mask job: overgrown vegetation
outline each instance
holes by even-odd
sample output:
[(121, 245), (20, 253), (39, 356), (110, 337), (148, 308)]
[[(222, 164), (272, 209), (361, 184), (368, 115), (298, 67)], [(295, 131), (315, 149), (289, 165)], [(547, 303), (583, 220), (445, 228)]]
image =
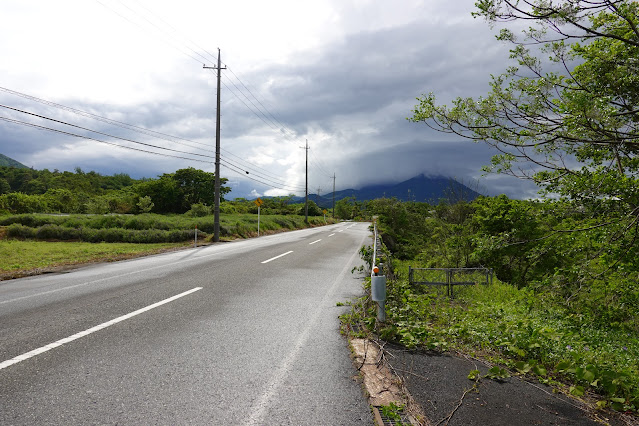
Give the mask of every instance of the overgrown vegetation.
[[(210, 215), (202, 216), (198, 214), (172, 215), (161, 215), (148, 213), (139, 215), (56, 215), (28, 214), (0, 216), (0, 226), (5, 227), (6, 237), (24, 240), (103, 242), (156, 243), (193, 241), (196, 227), (198, 231), (198, 238), (204, 240), (214, 233), (214, 217)], [(220, 236), (227, 239), (244, 238), (257, 235), (257, 216), (249, 213), (223, 213), (220, 218)], [(300, 229), (307, 226), (302, 215), (261, 215), (260, 232), (265, 233), (288, 229)], [(323, 217), (309, 217), (309, 225), (322, 225), (331, 220), (324, 221)]]
[[(514, 374), (532, 374), (542, 382), (565, 387), (566, 391), (576, 396), (599, 395), (598, 407), (610, 407), (619, 411), (639, 411), (639, 288), (637, 284), (639, 268), (631, 246), (622, 237), (613, 244), (603, 244), (599, 227), (589, 229), (589, 223), (606, 219), (573, 207), (566, 201), (520, 201), (502, 197), (481, 197), (473, 202), (443, 203), (433, 206), (384, 199), (368, 206), (378, 206), (376, 213), (383, 241), (393, 241), (384, 248), (392, 258), (392, 266), (388, 268), (387, 323), (381, 326), (375, 324), (376, 310), (368, 298), (360, 299), (343, 319), (346, 328), (357, 334), (374, 333), (384, 339), (400, 343), (410, 348), (441, 351), (454, 349), (482, 357), (497, 365), (494, 375), (512, 374), (501, 367), (506, 366)], [(498, 278), (494, 284), (455, 288), (455, 299), (450, 300), (442, 290), (409, 285), (408, 266), (417, 267), (488, 267), (494, 270)], [(371, 255), (370, 249), (362, 248), (361, 255), (369, 264)], [(561, 232), (578, 227), (582, 232)]]
[[(24, 213), (80, 213), (103, 214), (111, 213), (126, 214), (134, 214), (151, 212), (160, 214), (175, 213), (184, 213), (190, 210), (194, 204), (212, 205), (214, 201), (214, 174), (202, 171), (191, 167), (164, 174), (155, 179), (132, 179), (128, 174), (116, 174), (112, 176), (104, 176), (92, 171), (87, 173), (76, 167), (76, 172), (40, 170), (11, 167), (0, 167), (0, 212), (17, 214)], [(221, 191), (221, 198), (231, 190), (222, 185)], [(222, 184), (226, 183), (227, 179), (221, 178)]]

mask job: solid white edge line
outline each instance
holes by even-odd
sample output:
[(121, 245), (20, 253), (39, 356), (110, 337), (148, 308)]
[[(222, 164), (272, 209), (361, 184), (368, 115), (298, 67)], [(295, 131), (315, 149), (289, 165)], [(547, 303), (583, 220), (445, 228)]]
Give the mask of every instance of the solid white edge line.
[(314, 241), (308, 244), (311, 245), (315, 244), (321, 241), (323, 240), (321, 239), (317, 239), (319, 240)]
[(272, 258), (262, 262), (260, 263), (265, 264), (282, 257), (287, 255), (291, 253), (293, 253), (293, 251), (288, 251), (290, 252), (287, 252)]
[(130, 313), (101, 324), (44, 346), (0, 363), (0, 370), (45, 352), (103, 329), (150, 310), (202, 289), (202, 287), (198, 287), (153, 304)]

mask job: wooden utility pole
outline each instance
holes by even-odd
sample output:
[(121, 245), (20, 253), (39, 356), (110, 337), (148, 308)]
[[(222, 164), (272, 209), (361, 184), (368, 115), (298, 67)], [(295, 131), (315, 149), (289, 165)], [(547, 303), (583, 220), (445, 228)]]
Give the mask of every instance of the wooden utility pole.
[(306, 140), (306, 143), (305, 147), (300, 147), (306, 150), (306, 165), (305, 172), (306, 176), (305, 195), (305, 223), (308, 224), (308, 152), (309, 148), (308, 145), (308, 140)]
[(335, 218), (335, 185), (336, 177), (335, 172), (333, 178), (332, 176), (333, 182), (333, 189), (332, 206), (332, 217)]
[(218, 60), (217, 67), (208, 67), (204, 64), (203, 68), (208, 69), (217, 69), (217, 96), (216, 131), (215, 171), (215, 192), (214, 196), (215, 200), (214, 207), (214, 233), (213, 242), (219, 242), (220, 218), (220, 192), (221, 188), (220, 177), (220, 121), (221, 113), (220, 115), (221, 101), (221, 70), (227, 67), (221, 67), (221, 55), (219, 47), (218, 49)]

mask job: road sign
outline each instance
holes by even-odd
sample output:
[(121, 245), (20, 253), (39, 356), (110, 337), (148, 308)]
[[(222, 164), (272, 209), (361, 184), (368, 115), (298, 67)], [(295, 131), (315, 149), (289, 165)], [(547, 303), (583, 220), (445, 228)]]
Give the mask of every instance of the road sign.
[(259, 207), (263, 204), (263, 200), (260, 198), (256, 198), (258, 199), (254, 200), (254, 203)]

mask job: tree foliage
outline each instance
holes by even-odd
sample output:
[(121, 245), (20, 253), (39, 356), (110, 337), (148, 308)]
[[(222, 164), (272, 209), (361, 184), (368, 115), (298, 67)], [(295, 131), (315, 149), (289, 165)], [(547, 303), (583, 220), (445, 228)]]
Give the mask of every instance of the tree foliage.
[[(164, 174), (155, 179), (136, 180), (125, 174), (116, 174), (112, 176), (105, 176), (95, 172), (85, 172), (77, 167), (74, 172), (66, 172), (9, 167), (0, 167), (0, 209), (13, 213), (46, 212), (103, 214), (108, 213), (143, 213), (151, 210), (157, 213), (183, 213), (191, 209), (192, 204), (214, 205), (214, 174), (193, 168), (180, 169), (173, 173)], [(221, 197), (230, 192), (230, 188), (221, 186)], [(221, 177), (221, 183), (225, 184), (228, 180)], [(146, 200), (140, 205), (140, 199)]]
[[(573, 236), (575, 245), (585, 250), (573, 254), (590, 266), (573, 266), (573, 273), (563, 266), (556, 276), (557, 281), (576, 280), (580, 283), (596, 265), (608, 264), (600, 272), (609, 274), (635, 250), (639, 229), (639, 3), (632, 1), (580, 1), (568, 0), (553, 2), (542, 0), (480, 0), (477, 14), (492, 23), (524, 21), (532, 25), (519, 37), (507, 28), (502, 30), (497, 38), (513, 43), (510, 57), (518, 63), (492, 79), (490, 92), (483, 98), (456, 98), (450, 107), (438, 104), (433, 93), (421, 97), (410, 120), (425, 123), (433, 129), (488, 143), (498, 151), (486, 169), (534, 180), (540, 187), (542, 194), (556, 196), (571, 202), (570, 208), (579, 210), (579, 219), (572, 229), (566, 229), (570, 222), (565, 220), (537, 229), (521, 241), (531, 241), (542, 237), (540, 231), (552, 240), (558, 233), (581, 231), (581, 236)], [(528, 232), (530, 224), (522, 220), (516, 232)], [(553, 251), (547, 246), (534, 256), (549, 255)], [(591, 238), (599, 238), (607, 243), (602, 247), (594, 248), (601, 243)], [(530, 210), (518, 212), (526, 218)], [(520, 280), (531, 274), (529, 270)]]
[[(512, 1), (500, 0), (484, 0), (477, 2), (478, 14), (491, 22), (524, 20), (532, 24), (521, 39), (508, 29), (502, 30), (498, 38), (515, 43), (510, 55), (519, 65), (508, 68), (504, 74), (493, 77), (489, 94), (479, 99), (457, 98), (451, 107), (438, 105), (433, 93), (421, 97), (410, 120), (424, 122), (435, 129), (488, 143), (499, 151), (487, 169), (532, 179), (548, 192), (557, 193), (593, 208), (601, 208), (601, 198), (618, 200), (627, 214), (636, 217), (639, 212), (638, 152), (639, 144), (639, 3), (629, 1), (568, 1), (550, 2), (539, 0)], [(549, 57), (549, 61), (542, 61), (541, 57)]]

